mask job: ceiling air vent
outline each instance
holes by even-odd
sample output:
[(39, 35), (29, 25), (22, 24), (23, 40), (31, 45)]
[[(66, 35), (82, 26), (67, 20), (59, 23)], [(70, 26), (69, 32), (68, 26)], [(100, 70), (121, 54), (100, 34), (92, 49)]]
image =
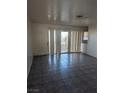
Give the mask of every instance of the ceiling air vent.
[(75, 17), (79, 18), (83, 18), (83, 16), (82, 15), (78, 15)]

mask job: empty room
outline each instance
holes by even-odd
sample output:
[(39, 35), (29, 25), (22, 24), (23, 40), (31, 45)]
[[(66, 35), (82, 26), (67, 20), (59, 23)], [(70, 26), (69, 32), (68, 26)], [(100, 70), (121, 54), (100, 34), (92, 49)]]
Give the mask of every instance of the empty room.
[(27, 55), (27, 92), (30, 93), (97, 93), (97, 0), (27, 0)]

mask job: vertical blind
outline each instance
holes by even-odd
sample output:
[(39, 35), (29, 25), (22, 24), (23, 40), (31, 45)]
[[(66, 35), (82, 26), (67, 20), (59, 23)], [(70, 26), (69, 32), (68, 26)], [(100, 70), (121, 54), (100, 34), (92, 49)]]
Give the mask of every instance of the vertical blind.
[[(65, 31), (61, 29), (55, 29), (51, 28), (50, 30), (49, 28), (49, 52), (50, 54), (61, 53), (61, 32)], [(67, 33), (68, 31), (68, 52), (80, 52), (81, 50), (81, 44), (83, 36), (83, 31), (78, 31), (70, 30), (66, 30)]]

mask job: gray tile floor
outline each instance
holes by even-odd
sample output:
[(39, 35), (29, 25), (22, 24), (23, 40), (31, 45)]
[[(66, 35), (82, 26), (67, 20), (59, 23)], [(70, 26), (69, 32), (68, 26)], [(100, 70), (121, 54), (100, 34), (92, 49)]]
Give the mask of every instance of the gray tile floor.
[(34, 58), (30, 73), (29, 74), (27, 84), (28, 82), (28, 93), (97, 93), (97, 62), (96, 58), (90, 57), (90, 56), (79, 53), (72, 53), (70, 54), (65, 54), (50, 56), (40, 56), (34, 57)]

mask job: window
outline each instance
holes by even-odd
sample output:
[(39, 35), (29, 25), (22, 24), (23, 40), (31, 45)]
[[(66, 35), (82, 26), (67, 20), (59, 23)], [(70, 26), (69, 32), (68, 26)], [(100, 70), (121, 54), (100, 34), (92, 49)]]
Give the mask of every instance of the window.
[(83, 42), (83, 43), (87, 43), (88, 39), (88, 31), (86, 31), (85, 33), (84, 31)]
[(88, 32), (84, 32), (84, 36), (83, 40), (88, 40)]

